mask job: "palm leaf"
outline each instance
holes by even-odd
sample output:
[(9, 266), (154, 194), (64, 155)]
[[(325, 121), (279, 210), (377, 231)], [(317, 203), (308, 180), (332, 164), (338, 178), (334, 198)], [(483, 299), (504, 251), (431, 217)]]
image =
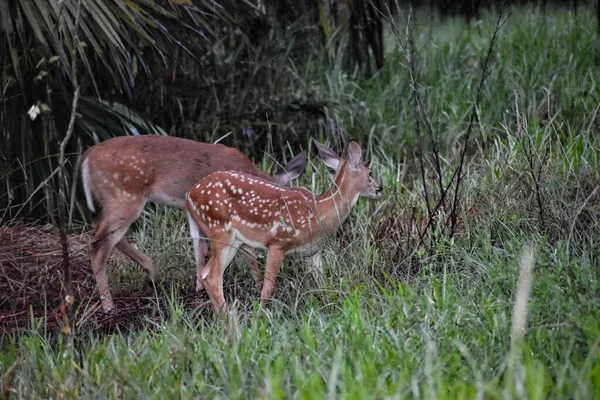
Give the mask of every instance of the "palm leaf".
[[(27, 215), (52, 219), (56, 204), (56, 187), (51, 177), (57, 166), (58, 143), (66, 129), (65, 121), (69, 121), (70, 109), (73, 39), (77, 33), (79, 40), (76, 53), (81, 80), (89, 89), (79, 103), (76, 135), (67, 149), (71, 166), (75, 165), (77, 155), (96, 142), (118, 135), (154, 132), (164, 134), (164, 131), (130, 109), (120, 105), (99, 100), (114, 92), (132, 95), (139, 71), (150, 74), (149, 64), (155, 66), (157, 60), (164, 65), (177, 47), (194, 56), (186, 41), (194, 37), (181, 33), (190, 32), (208, 42), (213, 35), (213, 23), (228, 18), (223, 10), (211, 0), (197, 1), (117, 0), (0, 0), (0, 66), (1, 70), (0, 115), (0, 177), (6, 190), (0, 191), (0, 209), (8, 208), (5, 216), (10, 217)], [(33, 121), (28, 118), (27, 111), (32, 104), (48, 103), (50, 109)], [(64, 181), (73, 198), (77, 178), (71, 169)], [(71, 210), (78, 208), (80, 217), (86, 216), (81, 208), (72, 199)]]
[[(56, 187), (49, 178), (54, 174), (58, 165), (58, 138), (52, 136), (52, 119), (56, 124), (54, 131), (63, 132), (70, 112), (69, 101), (59, 100), (58, 96), (54, 100), (55, 110), (44, 113), (43, 117), (31, 124), (31, 129), (25, 129), (29, 124), (25, 113), (16, 113), (22, 117), (5, 121), (7, 128), (22, 129), (21, 134), (5, 138), (4, 144), (10, 153), (3, 157), (13, 162), (3, 167), (0, 162), (0, 179), (6, 187), (6, 191), (0, 192), (0, 209), (9, 208), (6, 217), (11, 218), (28, 216), (33, 217), (52, 218), (56, 203)], [(77, 202), (82, 197), (76, 195), (77, 172), (74, 167), (83, 151), (98, 142), (119, 135), (132, 135), (152, 133), (166, 135), (165, 131), (134, 111), (120, 104), (104, 102), (94, 98), (85, 97), (80, 99), (75, 135), (67, 150), (68, 166), (65, 177), (65, 188), (71, 199), (70, 214), (77, 210), (76, 218), (84, 221), (88, 216), (86, 209)], [(11, 109), (18, 110), (21, 106), (16, 98), (6, 102)]]
[[(185, 43), (170, 32), (169, 24), (196, 30), (206, 37), (213, 36), (210, 20), (221, 18), (226, 14), (211, 1), (200, 2), (198, 7), (187, 1), (169, 2), (169, 9), (155, 1), (129, 0), (82, 0), (80, 26), (74, 27), (78, 0), (67, 0), (60, 2), (56, 0), (13, 0), (0, 2), (0, 15), (2, 39), (14, 53), (10, 62), (15, 75), (20, 81), (24, 75), (20, 72), (37, 64), (41, 56), (47, 59), (57, 55), (63, 74), (69, 77), (71, 65), (70, 54), (75, 30), (79, 29), (81, 45), (77, 50), (86, 72), (97, 88), (96, 71), (91, 66), (100, 62), (112, 78), (117, 89), (129, 92), (134, 84), (135, 72), (133, 58), (139, 58), (145, 64), (139, 45), (150, 46), (155, 50), (152, 54), (164, 58), (169, 57), (174, 44), (192, 54)], [(20, 43), (15, 42), (18, 36)]]

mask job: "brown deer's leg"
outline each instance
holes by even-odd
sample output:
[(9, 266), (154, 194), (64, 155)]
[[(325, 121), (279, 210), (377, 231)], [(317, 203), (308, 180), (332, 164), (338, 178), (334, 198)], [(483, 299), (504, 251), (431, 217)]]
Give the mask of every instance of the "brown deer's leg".
[(96, 229), (94, 233), (94, 240), (90, 246), (90, 259), (93, 272), (96, 280), (104, 311), (109, 312), (114, 309), (114, 305), (107, 278), (106, 267), (106, 262), (112, 250), (115, 246), (123, 237), (131, 224), (139, 215), (144, 205), (137, 202), (126, 203), (122, 202), (111, 208), (106, 204), (102, 213), (95, 222)]
[(148, 257), (133, 246), (127, 240), (123, 238), (116, 244), (116, 248), (125, 254), (135, 262), (144, 268), (147, 272), (150, 280), (155, 281), (155, 270), (153, 266), (153, 261)]
[(263, 288), (261, 294), (261, 300), (263, 303), (271, 298), (274, 288), (275, 283), (281, 263), (284, 257), (285, 253), (281, 249), (272, 247), (268, 249), (264, 280), (263, 284)]
[(260, 272), (259, 265), (258, 260), (257, 262), (256, 256), (255, 249), (246, 245), (242, 245), (242, 255), (246, 262), (250, 267), (252, 276), (256, 284), (262, 286), (263, 279)]
[(318, 286), (318, 287), (322, 287), (324, 284), (323, 270), (322, 263), (322, 256), (321, 252), (318, 252), (307, 258), (308, 263), (309, 267), (308, 269)]

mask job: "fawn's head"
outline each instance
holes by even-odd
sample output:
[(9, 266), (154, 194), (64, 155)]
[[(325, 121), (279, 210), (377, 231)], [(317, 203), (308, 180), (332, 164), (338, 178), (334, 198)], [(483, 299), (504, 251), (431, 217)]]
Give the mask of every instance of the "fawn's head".
[(361, 162), (362, 151), (357, 142), (353, 141), (349, 142), (347, 159), (343, 159), (330, 149), (323, 145), (315, 141), (321, 157), (326, 165), (337, 172), (341, 171), (346, 174), (344, 178), (348, 183), (352, 189), (364, 197), (378, 199), (382, 197), (382, 188), (374, 179), (369, 168)]

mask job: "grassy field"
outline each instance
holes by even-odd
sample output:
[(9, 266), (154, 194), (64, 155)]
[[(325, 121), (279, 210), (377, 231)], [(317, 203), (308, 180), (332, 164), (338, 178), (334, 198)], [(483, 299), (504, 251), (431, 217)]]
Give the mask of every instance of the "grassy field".
[[(415, 115), (405, 57), (406, 47), (389, 35), (387, 66), (368, 81), (357, 81), (325, 56), (282, 67), (291, 77), (285, 90), (315, 93), (335, 105), (328, 116), (365, 147), (374, 173), (387, 191), (381, 202), (361, 200), (340, 232), (328, 244), (324, 252), (325, 286), (318, 289), (301, 260), (287, 260), (282, 268), (272, 303), (262, 310), (256, 301), (259, 293), (239, 256), (226, 272), (226, 298), (239, 300), (226, 318), (216, 318), (206, 306), (192, 307), (182, 293), (190, 293), (194, 280), (193, 258), (183, 214), (162, 208), (146, 212), (130, 237), (155, 261), (159, 278), (156, 306), (131, 325), (110, 330), (80, 329), (75, 354), (62, 337), (45, 329), (43, 319), (32, 317), (29, 331), (2, 334), (0, 358), (3, 391), (19, 398), (290, 398), (531, 398), (600, 399), (600, 192), (599, 128), (600, 90), (600, 43), (592, 13), (541, 15), (531, 9), (518, 9), (499, 31), (467, 153), (456, 233), (451, 237), (447, 224), (451, 207), (445, 201), (427, 233), (423, 228), (429, 221), (425, 195), (433, 206), (440, 194), (434, 172), (434, 149), (421, 121), (421, 137), (415, 133)], [(459, 165), (458, 151), (467, 131), (476, 90), (497, 16), (488, 14), (479, 25), (468, 27), (461, 19), (434, 23), (419, 15), (415, 24), (416, 68), (424, 109), (438, 145), (444, 185)], [(525, 310), (517, 306), (517, 315), (527, 319), (522, 343), (517, 338), (519, 323), (513, 321), (521, 251), (529, 246), (535, 250), (530, 299)], [(116, 298), (145, 288), (144, 271), (119, 255), (111, 261), (109, 276)], [(315, 155), (298, 183), (320, 192), (332, 178)], [(420, 158), (425, 166), (425, 180), (421, 178)]]

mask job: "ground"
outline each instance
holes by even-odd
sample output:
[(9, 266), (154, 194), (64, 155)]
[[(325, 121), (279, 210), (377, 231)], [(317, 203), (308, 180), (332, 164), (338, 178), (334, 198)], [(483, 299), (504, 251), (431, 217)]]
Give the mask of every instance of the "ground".
[[(64, 322), (61, 306), (64, 294), (62, 286), (63, 278), (62, 249), (57, 228), (50, 225), (41, 226), (16, 223), (0, 227), (0, 299), (0, 333), (13, 334), (30, 330), (33, 319), (48, 332), (59, 332)], [(160, 296), (152, 296), (153, 290), (150, 282), (146, 282), (145, 289), (141, 290), (137, 288), (126, 292), (121, 291), (117, 300), (118, 312), (108, 315), (98, 310), (98, 295), (89, 260), (88, 245), (92, 237), (87, 234), (69, 234), (69, 260), (72, 277), (72, 283), (80, 313), (83, 317), (79, 319), (80, 329), (87, 332), (109, 332), (118, 327), (133, 327), (145, 318), (151, 318), (158, 308), (157, 303), (164, 303)], [(180, 290), (181, 301), (193, 307), (205, 300), (190, 290)], [(114, 251), (109, 262), (109, 268), (116, 260)]]

